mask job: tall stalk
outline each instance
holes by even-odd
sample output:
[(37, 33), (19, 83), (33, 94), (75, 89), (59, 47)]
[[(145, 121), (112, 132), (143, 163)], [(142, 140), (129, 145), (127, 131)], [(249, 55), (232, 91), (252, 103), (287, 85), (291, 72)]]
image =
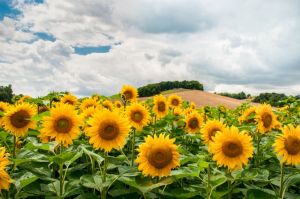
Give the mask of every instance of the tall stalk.
[(280, 180), (280, 184), (279, 197), (282, 199), (284, 198), (284, 165), (285, 167), (284, 163), (281, 163), (281, 167)]
[[(108, 161), (108, 155), (106, 151), (104, 154), (104, 164), (102, 176), (102, 183), (105, 184), (106, 180), (107, 169)], [(101, 199), (106, 199), (107, 192), (107, 188), (105, 187), (103, 187), (103, 189), (101, 193)]]
[(131, 166), (133, 167), (134, 166), (135, 152), (135, 134), (136, 130), (137, 129), (133, 128), (132, 139), (132, 153)]

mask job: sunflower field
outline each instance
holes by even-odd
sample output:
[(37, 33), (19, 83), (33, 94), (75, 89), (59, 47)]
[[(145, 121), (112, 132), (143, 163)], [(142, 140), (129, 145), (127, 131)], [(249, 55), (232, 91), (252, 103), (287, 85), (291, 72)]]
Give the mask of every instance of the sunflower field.
[(267, 104), (253, 105), (246, 102), (235, 109), (229, 109), (223, 106), (215, 107), (196, 107), (195, 103), (183, 101), (179, 96), (173, 94), (168, 96), (158, 95), (143, 101), (139, 101), (137, 89), (125, 84), (120, 92), (120, 100), (113, 100), (97, 95), (82, 99), (78, 99), (70, 93), (51, 93), (45, 97), (35, 98), (25, 96), (10, 104), (0, 102), (0, 198), (72, 198), (81, 199), (92, 198), (212, 198), (247, 198), (251, 199), (300, 198), (300, 101), (294, 101), (281, 108), (274, 108)]

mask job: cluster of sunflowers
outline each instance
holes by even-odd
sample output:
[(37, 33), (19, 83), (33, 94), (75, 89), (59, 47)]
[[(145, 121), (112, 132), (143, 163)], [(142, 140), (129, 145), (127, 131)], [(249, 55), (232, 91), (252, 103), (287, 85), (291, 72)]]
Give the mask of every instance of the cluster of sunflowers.
[[(39, 107), (32, 103), (27, 102), (28, 96), (25, 96), (13, 105), (0, 102), (0, 126), (5, 132), (9, 132), (13, 140), (11, 146), (7, 146), (12, 154), (11, 173), (18, 169), (15, 162), (18, 157), (18, 149), (22, 147), (22, 143), (32, 131), (37, 132), (34, 136), (44, 144), (54, 143), (54, 153), (61, 159), (64, 153), (81, 148), (80, 144), (76, 143), (77, 140), (86, 140), (94, 150), (88, 154), (90, 158), (100, 155), (103, 161), (98, 161), (102, 184), (108, 183), (108, 172), (111, 159), (110, 155), (124, 155), (124, 162), (132, 169), (136, 168), (145, 178), (150, 177), (149, 181), (156, 179), (153, 183), (158, 186), (164, 185), (162, 180), (173, 175), (180, 166), (191, 160), (185, 160), (186, 151), (194, 151), (191, 156), (195, 156), (201, 150), (208, 160), (202, 159), (203, 162), (207, 161), (207, 165), (203, 167), (207, 175), (206, 179), (207, 189), (206, 197), (218, 197), (213, 195), (216, 188), (213, 184), (213, 173), (211, 169), (225, 169), (227, 174), (232, 176), (234, 172), (246, 167), (251, 168), (252, 163), (259, 169), (262, 154), (261, 147), (262, 143), (271, 131), (275, 135), (273, 149), (281, 160), (281, 179), (278, 193), (278, 197), (284, 197), (285, 190), (283, 186), (284, 165), (296, 166), (300, 164), (300, 126), (280, 122), (271, 105), (250, 106), (246, 103), (246, 108), (242, 106), (235, 110), (230, 110), (222, 106), (217, 108), (211, 107), (196, 108), (194, 103), (184, 102), (181, 97), (172, 94), (167, 97), (159, 95), (147, 100), (139, 101), (137, 89), (131, 86), (125, 85), (120, 92), (120, 100), (103, 99), (98, 96), (82, 99), (78, 99), (70, 93), (64, 95), (59, 101), (54, 103), (49, 107), (45, 106)], [(13, 181), (5, 170), (10, 163), (5, 148), (0, 147), (0, 190), (8, 190)], [(70, 165), (57, 161), (58, 168), (53, 167), (53, 172), (58, 174), (59, 182), (59, 190), (57, 196), (65, 197), (65, 181), (67, 170)], [(106, 197), (111, 184), (100, 189), (102, 199)], [(234, 184), (231, 179), (226, 193), (231, 196)], [(91, 160), (92, 174), (95, 175), (95, 160)], [(199, 147), (189, 148), (196, 141)], [(117, 177), (130, 186), (125, 178)], [(253, 158), (254, 152), (257, 158)], [(299, 121), (297, 117), (295, 121)]]

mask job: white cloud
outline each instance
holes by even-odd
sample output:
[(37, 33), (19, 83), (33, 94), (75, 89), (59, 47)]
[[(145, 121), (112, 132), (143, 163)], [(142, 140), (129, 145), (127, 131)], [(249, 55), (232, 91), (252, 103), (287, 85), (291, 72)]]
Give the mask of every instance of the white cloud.
[[(297, 8), (300, 4), (297, 0), (264, 2), (257, 0), (245, 1), (227, 0), (216, 3), (208, 0), (190, 0), (186, 1), (174, 0), (142, 0), (138, 1), (124, 0), (113, 0), (105, 1), (89, 0), (85, 1), (77, 0), (47, 0), (42, 4), (29, 4), (22, 1), (14, 1), (13, 5), (22, 11), (22, 15), (14, 19), (5, 17), (0, 23), (0, 65), (1, 73), (0, 85), (11, 83), (18, 93), (28, 93), (32, 95), (42, 95), (52, 90), (69, 90), (79, 95), (88, 95), (94, 92), (99, 92), (107, 95), (116, 93), (124, 83), (139, 86), (150, 83), (166, 80), (174, 80), (195, 79), (204, 83), (207, 90), (220, 92), (224, 91), (237, 92), (243, 91), (253, 93), (269, 91), (299, 94), (300, 90), (299, 70), (300, 58), (300, 14)], [(74, 54), (73, 46), (97, 46), (111, 44), (112, 48), (109, 53), (96, 53), (85, 55)], [(53, 36), (57, 40), (53, 41), (37, 40), (36, 32), (44, 32)]]

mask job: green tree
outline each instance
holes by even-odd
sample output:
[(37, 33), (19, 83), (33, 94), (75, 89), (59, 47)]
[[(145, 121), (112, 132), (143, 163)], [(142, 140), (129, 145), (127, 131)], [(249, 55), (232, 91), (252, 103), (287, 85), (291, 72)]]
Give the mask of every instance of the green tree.
[(6, 86), (0, 86), (0, 101), (12, 103), (13, 93), (12, 86), (10, 85)]

